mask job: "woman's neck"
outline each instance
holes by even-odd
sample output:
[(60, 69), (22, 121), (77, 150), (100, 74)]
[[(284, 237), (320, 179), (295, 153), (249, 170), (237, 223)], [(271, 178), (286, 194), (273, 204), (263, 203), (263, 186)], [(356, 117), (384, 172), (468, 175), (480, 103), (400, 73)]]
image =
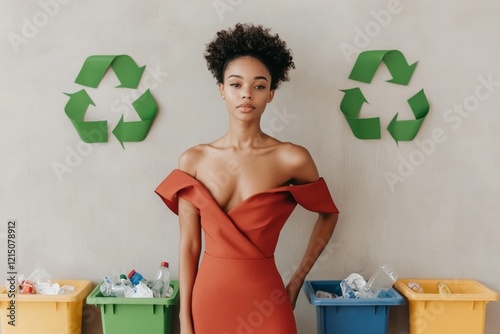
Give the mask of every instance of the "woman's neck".
[(233, 148), (237, 150), (242, 150), (263, 147), (269, 136), (262, 132), (260, 125), (260, 120), (250, 123), (246, 122), (230, 122), (229, 129), (227, 133), (220, 139), (220, 143), (224, 146)]

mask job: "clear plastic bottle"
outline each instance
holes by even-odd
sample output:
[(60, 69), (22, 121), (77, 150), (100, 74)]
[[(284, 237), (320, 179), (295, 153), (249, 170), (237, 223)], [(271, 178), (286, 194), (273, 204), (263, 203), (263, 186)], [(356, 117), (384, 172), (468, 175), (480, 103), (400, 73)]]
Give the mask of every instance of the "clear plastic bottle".
[(442, 282), (438, 282), (437, 285), (438, 290), (439, 294), (450, 294), (452, 293), (448, 286), (444, 283)]
[(153, 296), (157, 298), (163, 298), (171, 296), (170, 285), (170, 271), (168, 262), (162, 262), (156, 276), (153, 281), (151, 289), (153, 292)]
[(122, 274), (120, 276), (120, 282), (116, 283), (112, 286), (112, 293), (117, 297), (131, 297), (134, 292), (133, 289), (132, 285), (129, 280), (128, 280), (126, 275)]
[(128, 277), (133, 286), (135, 286), (141, 282), (147, 284), (147, 282), (145, 278), (139, 273), (134, 270), (133, 270), (128, 274), (127, 278)]
[(112, 291), (113, 281), (107, 276), (103, 278), (103, 282), (100, 287), (100, 290), (103, 296), (109, 297), (113, 296)]
[(128, 277), (133, 286), (133, 294), (129, 297), (138, 298), (152, 298), (153, 294), (151, 290), (148, 285), (148, 281), (139, 273), (134, 270), (132, 270), (128, 275)]
[(398, 275), (391, 265), (385, 264), (380, 266), (376, 272), (371, 276), (369, 280), (363, 288), (361, 296), (363, 298), (377, 298), (381, 292), (387, 290), (391, 289), (393, 285), (396, 281), (398, 279)]

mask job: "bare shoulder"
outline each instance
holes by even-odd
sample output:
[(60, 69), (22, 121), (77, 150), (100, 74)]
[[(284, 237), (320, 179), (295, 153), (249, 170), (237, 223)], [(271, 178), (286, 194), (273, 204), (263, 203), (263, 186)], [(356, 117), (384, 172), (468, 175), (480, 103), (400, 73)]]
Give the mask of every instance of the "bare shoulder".
[(189, 174), (194, 177), (196, 177), (196, 173), (199, 165), (206, 153), (208, 146), (207, 144), (200, 144), (190, 148), (183, 152), (179, 158), (179, 162), (178, 163), (179, 169)]
[(278, 153), (281, 159), (284, 159), (284, 162), (287, 162), (292, 165), (301, 165), (308, 162), (309, 160), (313, 160), (308, 150), (304, 147), (293, 143), (287, 142), (283, 142), (278, 145)]
[(316, 181), (320, 177), (313, 159), (309, 151), (305, 147), (288, 142), (279, 143), (278, 150), (278, 158), (283, 165), (292, 176), (293, 181), (298, 184)]

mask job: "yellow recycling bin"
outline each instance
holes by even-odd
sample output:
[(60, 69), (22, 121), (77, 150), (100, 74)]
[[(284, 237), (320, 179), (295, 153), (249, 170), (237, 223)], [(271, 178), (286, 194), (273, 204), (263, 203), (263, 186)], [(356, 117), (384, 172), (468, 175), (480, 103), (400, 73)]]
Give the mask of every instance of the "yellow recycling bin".
[(83, 280), (53, 280), (52, 283), (59, 283), (60, 286), (67, 285), (75, 286), (75, 290), (72, 294), (56, 295), (24, 294), (18, 294), (17, 290), (14, 297), (8, 288), (4, 285), (0, 290), (0, 309), (2, 334), (45, 334), (50, 333), (81, 334), (82, 316), (83, 301), (92, 290), (92, 286), (91, 281)]
[[(410, 334), (484, 334), (487, 302), (499, 300), (498, 294), (476, 281), (464, 279), (431, 279), (407, 278), (398, 280), (394, 287), (409, 300), (409, 314)], [(451, 294), (440, 294), (437, 286), (440, 281), (450, 288)], [(416, 292), (407, 285), (412, 282), (418, 283), (423, 288), (423, 292)]]

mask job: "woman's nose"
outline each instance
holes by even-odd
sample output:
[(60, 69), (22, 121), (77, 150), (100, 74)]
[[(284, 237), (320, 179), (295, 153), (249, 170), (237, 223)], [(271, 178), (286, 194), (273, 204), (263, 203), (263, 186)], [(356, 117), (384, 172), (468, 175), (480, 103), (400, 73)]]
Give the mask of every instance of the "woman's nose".
[(248, 89), (243, 89), (242, 94), (242, 98), (247, 99), (252, 99), (252, 94), (251, 89), (247, 88)]

